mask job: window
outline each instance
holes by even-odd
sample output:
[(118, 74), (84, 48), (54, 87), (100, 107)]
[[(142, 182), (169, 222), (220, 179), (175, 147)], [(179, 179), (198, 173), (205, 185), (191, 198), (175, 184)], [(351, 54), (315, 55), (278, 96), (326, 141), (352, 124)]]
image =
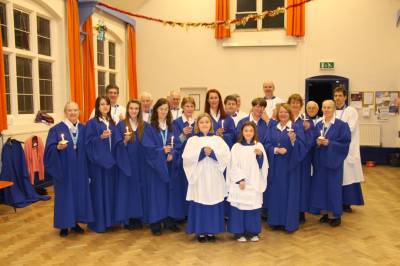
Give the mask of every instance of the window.
[[(274, 10), (278, 7), (285, 6), (285, 0), (237, 0), (236, 11), (236, 18), (241, 18), (253, 14), (261, 13), (264, 11), (268, 11)], [(249, 20), (247, 24), (243, 25), (237, 25), (235, 28), (239, 30), (244, 29), (258, 30), (276, 28), (284, 28), (284, 14), (279, 14), (278, 16), (272, 17), (265, 17), (262, 21), (256, 20)]]
[(37, 28), (38, 48), (38, 53), (44, 55), (50, 56), (51, 55), (50, 42), (50, 21), (46, 19), (39, 17), (37, 17)]
[(111, 84), (115, 85), (116, 83), (116, 74), (114, 73), (110, 73), (109, 76), (109, 84)]
[(105, 95), (105, 89), (106, 85), (105, 80), (105, 72), (101, 71), (99, 71), (97, 72), (98, 76), (98, 94), (99, 96), (104, 95)]
[(39, 61), (39, 78), (40, 100), (40, 110), (51, 113), (52, 111), (53, 113), (53, 102), (52, 81), (52, 67), (51, 63), (47, 62)]
[(0, 3), (0, 22), (2, 37), (3, 46), (7, 47), (8, 45), (7, 27), (6, 7), (7, 6), (3, 3)]
[(33, 93), (32, 70), (32, 60), (27, 58), (20, 57), (16, 57), (17, 75), (17, 81), (18, 103), (18, 112), (21, 114), (28, 114), (33, 113)]
[(4, 54), (4, 68), (5, 76), (6, 94), (6, 100), (7, 110), (7, 114), (10, 114), (11, 112), (11, 102), (10, 85), (9, 68), (9, 62), (8, 55)]
[(104, 63), (105, 56), (104, 55), (104, 41), (98, 40), (97, 41), (97, 65), (102, 66), (106, 65)]
[(111, 42), (109, 42), (109, 68), (111, 69), (115, 69), (115, 43)]
[(118, 75), (117, 58), (117, 52), (118, 44), (113, 40), (105, 39), (107, 40), (101, 41), (97, 40), (97, 46), (95, 47), (97, 56), (97, 64), (95, 67), (97, 78), (97, 96), (105, 95), (105, 90), (106, 86), (110, 84), (117, 85), (118, 80), (117, 79)]
[(30, 50), (29, 40), (30, 36), (30, 29), (29, 14), (16, 9), (14, 11), (14, 18), (15, 40), (15, 47), (20, 49), (29, 50)]

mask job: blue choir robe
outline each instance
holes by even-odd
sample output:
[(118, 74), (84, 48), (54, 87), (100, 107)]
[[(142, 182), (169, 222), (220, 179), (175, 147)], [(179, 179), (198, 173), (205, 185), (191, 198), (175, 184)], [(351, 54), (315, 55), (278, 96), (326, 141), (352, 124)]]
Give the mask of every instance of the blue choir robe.
[(227, 145), (228, 145), (230, 149), (236, 141), (236, 133), (234, 120), (228, 115), (223, 119), (219, 118), (217, 121), (213, 116), (211, 116), (213, 125), (214, 132), (216, 133), (218, 129), (222, 127), (222, 120), (224, 121), (223, 124), (224, 131), (223, 136), (223, 138)]
[[(118, 177), (116, 180), (116, 191), (119, 191), (115, 196), (115, 221), (122, 223), (127, 223), (129, 219), (143, 219), (143, 207), (142, 198), (143, 180), (142, 175), (143, 159), (143, 148), (138, 136), (138, 132), (137, 130), (131, 134), (136, 135), (127, 144), (125, 147), (127, 157), (129, 161), (130, 175), (126, 175), (124, 171), (118, 170)], [(120, 121), (117, 126), (119, 135), (123, 140), (126, 129), (125, 121)], [(149, 125), (146, 122), (145, 127)]]
[[(334, 119), (325, 136), (329, 140), (329, 144), (326, 146), (316, 146), (314, 157), (314, 173), (311, 191), (311, 207), (315, 210), (332, 212), (335, 217), (340, 217), (342, 214), (342, 192), (343, 170), (343, 164), (346, 157), (348, 155), (351, 138), (351, 134), (348, 124), (338, 119)], [(316, 125), (315, 132), (315, 138), (317, 138), (324, 125), (322, 120)]]
[(115, 214), (119, 212), (118, 208), (123, 208), (123, 206), (115, 206), (116, 195), (121, 192), (116, 189), (116, 185), (119, 171), (123, 171), (125, 175), (129, 176), (131, 175), (128, 157), (121, 136), (118, 132), (117, 126), (110, 123), (109, 128), (112, 134), (110, 138), (105, 139), (101, 139), (100, 135), (106, 130), (106, 124), (93, 117), (88, 123), (86, 130), (86, 152), (88, 160), (91, 193), (94, 215), (94, 221), (87, 226), (95, 232), (103, 232), (114, 224), (122, 222), (115, 220)]
[[(259, 142), (261, 142), (264, 146), (266, 142), (267, 127), (268, 128), (267, 124), (264, 120), (260, 118), (256, 125), (259, 138)], [(243, 124), (249, 121), (254, 121), (249, 119), (251, 119), (250, 115), (249, 115), (239, 121), (237, 126), (236, 129), (236, 140), (239, 138)]]
[(0, 176), (0, 180), (13, 182), (13, 185), (2, 190), (5, 204), (10, 205), (16, 208), (23, 208), (37, 201), (50, 199), (50, 197), (38, 195), (31, 183), (29, 179), (29, 175), (26, 163), (25, 153), (20, 142), (16, 140), (9, 140), (4, 144), (1, 155), (2, 165)]
[(144, 222), (151, 224), (160, 222), (169, 217), (178, 220), (184, 219), (184, 212), (185, 206), (183, 201), (181, 201), (179, 193), (175, 193), (175, 189), (179, 184), (176, 169), (177, 162), (180, 146), (179, 136), (175, 136), (172, 130), (168, 130), (167, 135), (167, 145), (171, 143), (171, 137), (174, 136), (174, 144), (172, 152), (173, 157), (173, 161), (167, 162), (167, 154), (165, 154), (163, 148), (164, 146), (162, 138), (161, 131), (150, 125), (145, 130), (142, 142), (145, 160), (143, 169), (144, 181)]
[[(78, 137), (75, 150), (72, 137), (71, 137), (69, 128), (64, 122), (60, 122), (49, 130), (46, 142), (44, 157), (45, 172), (53, 177), (54, 191), (55, 195), (54, 204), (54, 228), (64, 229), (75, 227), (76, 223), (87, 223), (93, 221), (93, 217), (92, 204), (90, 195), (88, 169), (87, 166), (85, 142), (85, 133), (86, 127), (82, 124), (77, 124), (78, 132)], [(64, 134), (64, 139), (68, 141), (67, 148), (58, 151), (57, 146), (61, 138), (61, 134)]]
[[(301, 162), (306, 154), (304, 140), (304, 133), (303, 128), (295, 124), (292, 126), (297, 137), (293, 145), (289, 139), (287, 127), (282, 131), (278, 128), (279, 124), (276, 124), (268, 128), (266, 145), (267, 149), (267, 154), (269, 162), (269, 169), (267, 193), (268, 223), (271, 226), (284, 226), (286, 231), (291, 232), (298, 230), (299, 222), (300, 203), (299, 205), (300, 193)], [(273, 149), (280, 146), (287, 149), (287, 153), (283, 155), (275, 154)]]

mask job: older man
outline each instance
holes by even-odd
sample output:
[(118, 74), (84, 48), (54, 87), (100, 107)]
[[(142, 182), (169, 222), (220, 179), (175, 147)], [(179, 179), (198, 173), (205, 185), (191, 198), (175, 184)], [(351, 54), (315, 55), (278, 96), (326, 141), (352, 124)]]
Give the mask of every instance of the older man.
[(151, 94), (147, 92), (142, 92), (139, 98), (140, 100), (142, 112), (142, 116), (144, 121), (150, 123), (150, 120), (152, 111), (151, 107), (152, 108), (153, 99)]
[(267, 106), (265, 110), (265, 115), (264, 113), (263, 118), (267, 123), (269, 119), (273, 117), (273, 112), (276, 106), (276, 104), (284, 102), (280, 97), (274, 96), (275, 84), (271, 81), (267, 81), (263, 83), (264, 99), (266, 100), (267, 104)]
[(313, 121), (314, 127), (321, 119), (323, 119), (318, 116), (319, 107), (318, 104), (314, 101), (308, 101), (306, 105), (306, 112), (307, 118)]
[(173, 121), (182, 115), (182, 110), (180, 107), (181, 96), (180, 91), (176, 90), (171, 90), (167, 98), (169, 103), (171, 114), (172, 112)]

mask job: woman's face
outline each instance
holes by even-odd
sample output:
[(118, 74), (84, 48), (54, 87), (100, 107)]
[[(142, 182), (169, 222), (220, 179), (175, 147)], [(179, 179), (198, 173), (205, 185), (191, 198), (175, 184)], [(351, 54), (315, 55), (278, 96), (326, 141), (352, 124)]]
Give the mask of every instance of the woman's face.
[(293, 113), (298, 114), (300, 112), (302, 105), (301, 107), (301, 102), (297, 100), (291, 100), (290, 102), (290, 106), (292, 110)]
[(110, 106), (105, 99), (101, 99), (100, 102), (99, 106), (99, 110), (102, 115), (103, 116), (107, 116), (107, 114), (108, 114), (110, 110)]
[(278, 111), (278, 120), (283, 123), (285, 123), (289, 121), (290, 115), (288, 111), (284, 107), (280, 107), (280, 109)]
[(130, 118), (135, 119), (137, 118), (139, 111), (139, 104), (135, 103), (131, 103), (129, 106), (128, 110), (129, 116)]
[(246, 141), (247, 142), (251, 142), (253, 140), (255, 132), (254, 131), (253, 127), (249, 125), (247, 126), (245, 126), (242, 131), (243, 136)]
[(211, 92), (209, 95), (208, 99), (207, 100), (209, 104), (212, 109), (217, 109), (219, 105), (219, 101), (220, 101), (218, 94), (214, 92)]
[(169, 107), (167, 103), (165, 104), (164, 104), (158, 107), (157, 110), (158, 118), (162, 120), (165, 120), (167, 117), (169, 111)]
[(200, 119), (197, 123), (198, 123), (199, 131), (204, 134), (205, 134), (205, 135), (209, 133), (211, 129), (211, 122), (209, 118), (208, 117), (204, 117)]
[(183, 113), (188, 117), (192, 117), (195, 107), (192, 103), (188, 102), (183, 106)]

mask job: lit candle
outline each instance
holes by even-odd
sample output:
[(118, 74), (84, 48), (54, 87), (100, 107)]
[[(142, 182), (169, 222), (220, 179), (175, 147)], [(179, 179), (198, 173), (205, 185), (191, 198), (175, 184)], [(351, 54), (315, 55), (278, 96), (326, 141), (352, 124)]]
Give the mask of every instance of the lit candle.
[(221, 128), (224, 129), (224, 120), (222, 120), (221, 123)]
[(63, 132), (62, 134), (61, 132), (61, 140), (64, 142), (65, 141), (64, 136)]
[(191, 117), (188, 119), (189, 127), (193, 127), (191, 126), (192, 124), (192, 118)]
[(288, 132), (293, 132), (294, 131), (292, 127), (290, 126), (288, 126)]
[(126, 125), (126, 130), (125, 135), (130, 135), (129, 127), (127, 126)]
[(171, 136), (171, 148), (173, 148), (174, 142), (174, 136)]
[(325, 139), (323, 130), (320, 131), (320, 136), (317, 138), (321, 139)]

